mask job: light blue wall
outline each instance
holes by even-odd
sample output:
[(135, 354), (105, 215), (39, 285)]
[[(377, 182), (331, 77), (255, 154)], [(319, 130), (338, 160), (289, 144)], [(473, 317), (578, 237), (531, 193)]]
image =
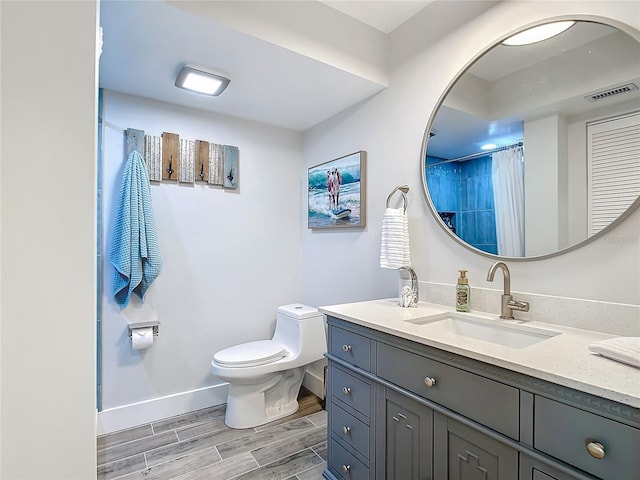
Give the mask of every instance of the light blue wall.
[[(147, 135), (159, 136), (164, 132), (174, 132), (182, 138), (237, 146), (239, 150), (239, 182), (237, 190), (201, 184), (191, 185), (155, 181), (151, 186), (154, 213), (164, 270), (146, 293), (144, 303), (134, 296), (123, 310), (113, 299), (113, 268), (107, 257), (102, 264), (102, 412), (98, 427), (108, 431), (131, 411), (123, 407), (145, 402), (145, 414), (169, 416), (187, 411), (208, 392), (223, 383), (210, 373), (210, 362), (215, 352), (232, 345), (272, 337), (277, 306), (300, 301), (300, 204), (290, 200), (300, 195), (301, 133), (289, 130), (106, 90), (103, 94), (103, 140), (102, 233), (104, 249), (108, 254), (112, 241), (116, 200), (119, 194), (124, 158), (125, 129), (132, 128), (143, 130)], [(161, 325), (152, 347), (142, 351), (132, 350), (127, 323), (157, 319)], [(113, 410), (124, 415), (115, 420)], [(213, 403), (218, 398), (207, 393)]]
[[(428, 209), (423, 192), (422, 148), (426, 129), (431, 115), (454, 78), (487, 48), (519, 29), (554, 18), (576, 16), (593, 20), (602, 19), (619, 25), (640, 28), (639, 3), (635, 2), (600, 1), (578, 2), (500, 2), (468, 23), (434, 40), (420, 22), (405, 24), (391, 34), (397, 56), (391, 58), (390, 83), (385, 90), (304, 132), (302, 181), (305, 188), (307, 168), (360, 149), (367, 152), (366, 192), (367, 226), (361, 229), (319, 232), (302, 228), (302, 283), (303, 301), (315, 305), (325, 305), (398, 295), (398, 272), (379, 267), (381, 225), (387, 196), (396, 186), (406, 184), (410, 187), (408, 209), (412, 265), (421, 281), (455, 285), (458, 268), (468, 269), (471, 287), (497, 288), (494, 283), (486, 282), (486, 274), (493, 260), (466, 249), (444, 233)], [(627, 242), (625, 238), (638, 239), (639, 208), (615, 228), (609, 235), (573, 251), (553, 258), (509, 264), (516, 291), (612, 302), (636, 304), (640, 303), (640, 250), (637, 239)], [(301, 194), (300, 203), (306, 209), (307, 197)], [(408, 50), (401, 53), (398, 47), (407, 44)], [(299, 221), (306, 226), (307, 218), (303, 215)]]

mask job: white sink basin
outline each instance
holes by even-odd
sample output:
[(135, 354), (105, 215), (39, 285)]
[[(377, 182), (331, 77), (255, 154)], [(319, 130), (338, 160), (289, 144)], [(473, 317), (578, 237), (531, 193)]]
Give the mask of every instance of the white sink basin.
[(442, 331), (514, 348), (524, 348), (560, 334), (559, 332), (522, 325), (510, 324), (503, 320), (495, 320), (454, 313), (449, 313), (407, 320), (408, 323), (423, 325), (427, 328)]

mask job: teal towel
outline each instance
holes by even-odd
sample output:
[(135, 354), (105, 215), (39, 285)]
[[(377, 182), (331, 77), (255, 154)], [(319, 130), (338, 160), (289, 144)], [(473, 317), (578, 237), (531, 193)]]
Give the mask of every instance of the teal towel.
[(110, 254), (110, 259), (115, 269), (113, 292), (117, 303), (123, 307), (127, 307), (132, 291), (142, 299), (150, 285), (162, 271), (162, 265), (153, 213), (150, 186), (144, 160), (138, 151), (134, 151), (129, 156), (124, 170), (116, 214), (116, 218)]

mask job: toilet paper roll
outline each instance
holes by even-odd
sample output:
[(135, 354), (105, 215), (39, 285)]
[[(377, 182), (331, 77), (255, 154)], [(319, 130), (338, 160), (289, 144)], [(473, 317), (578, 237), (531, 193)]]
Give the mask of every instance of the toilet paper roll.
[(153, 327), (146, 327), (144, 328), (133, 329), (131, 337), (132, 341), (132, 346), (134, 350), (139, 350), (146, 349), (152, 346), (153, 342)]

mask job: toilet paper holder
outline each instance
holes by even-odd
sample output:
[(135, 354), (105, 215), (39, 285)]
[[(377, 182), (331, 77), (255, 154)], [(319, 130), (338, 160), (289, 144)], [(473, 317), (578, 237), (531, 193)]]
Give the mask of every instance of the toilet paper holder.
[(128, 335), (131, 339), (133, 330), (152, 327), (153, 329), (153, 333), (154, 337), (158, 336), (160, 323), (159, 321), (149, 321), (147, 322), (141, 322), (128, 324)]

